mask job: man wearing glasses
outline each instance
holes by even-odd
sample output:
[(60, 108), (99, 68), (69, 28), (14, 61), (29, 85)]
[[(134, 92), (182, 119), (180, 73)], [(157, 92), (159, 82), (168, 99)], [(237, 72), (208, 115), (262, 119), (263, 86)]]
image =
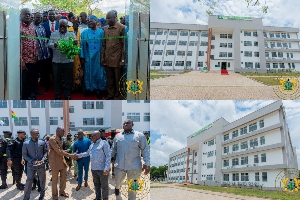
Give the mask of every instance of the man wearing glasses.
[[(61, 85), (62, 76), (63, 74), (65, 83), (64, 92), (64, 97), (67, 101), (71, 99), (70, 93), (71, 94), (72, 87), (73, 69), (73, 64), (74, 60), (72, 59), (68, 59), (65, 54), (63, 54), (57, 49), (58, 45), (58, 41), (61, 39), (68, 40), (70, 36), (76, 39), (76, 38), (73, 32), (71, 32), (67, 31), (67, 25), (68, 21), (66, 19), (62, 19), (59, 23), (59, 30), (52, 33), (50, 39), (51, 39), (48, 44), (49, 48), (53, 49), (53, 60), (52, 58), (53, 68), (54, 85), (55, 93), (55, 100), (61, 100), (61, 89), (60, 91)], [(77, 45), (77, 41), (74, 40), (74, 44)]]

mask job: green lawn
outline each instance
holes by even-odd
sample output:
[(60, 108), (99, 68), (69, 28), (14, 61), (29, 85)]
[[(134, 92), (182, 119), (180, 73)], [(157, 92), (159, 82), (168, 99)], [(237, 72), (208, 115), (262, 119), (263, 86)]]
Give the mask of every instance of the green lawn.
[(286, 73), (240, 73), (241, 75), (246, 76), (276, 76), (280, 77), (284, 76), (295, 77), (299, 77), (300, 75), (300, 73), (288, 73), (284, 72)]
[(171, 76), (171, 75), (157, 74), (150, 74), (150, 79), (163, 78)]
[(280, 82), (278, 78), (270, 77), (251, 77), (251, 79), (264, 83), (266, 85), (274, 86), (275, 85), (280, 85)]
[(217, 192), (230, 193), (238, 195), (253, 196), (265, 198), (277, 199), (290, 200), (300, 200), (300, 191), (292, 193), (284, 192), (270, 191), (251, 189), (236, 188), (230, 187), (226, 188), (222, 187), (202, 186), (198, 185), (189, 185), (187, 186), (181, 186), (183, 187), (206, 190)]
[(150, 186), (150, 188), (166, 188), (168, 186)]

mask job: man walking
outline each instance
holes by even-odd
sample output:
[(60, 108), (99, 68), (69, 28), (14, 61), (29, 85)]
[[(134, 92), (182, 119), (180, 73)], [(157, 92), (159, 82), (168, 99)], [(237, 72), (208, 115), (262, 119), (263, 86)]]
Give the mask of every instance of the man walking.
[[(66, 101), (71, 99), (70, 95), (72, 88), (73, 68), (73, 64), (74, 60), (66, 58), (66, 55), (61, 53), (57, 48), (58, 46), (58, 42), (60, 39), (69, 40), (70, 35), (75, 40), (75, 36), (73, 32), (71, 32), (67, 31), (67, 20), (63, 19), (59, 21), (59, 31), (56, 31), (51, 34), (51, 39), (48, 44), (51, 49), (53, 49), (53, 60), (52, 58), (53, 66), (53, 74), (54, 82), (55, 96), (55, 100), (60, 100), (61, 98), (61, 85), (62, 75), (64, 76), (65, 86), (64, 91)], [(74, 41), (74, 44), (77, 44), (77, 41)]]
[(32, 188), (33, 179), (34, 179), (36, 172), (37, 172), (39, 178), (40, 184), (40, 195), (39, 200), (44, 200), (45, 190), (46, 173), (44, 160), (45, 161), (47, 157), (47, 148), (45, 143), (43, 140), (39, 140), (39, 130), (35, 128), (33, 128), (30, 132), (31, 136), (31, 140), (29, 140), (25, 141), (23, 145), (22, 152), (23, 157), (27, 162), (27, 178), (24, 193), (24, 200), (29, 200)]
[[(121, 184), (127, 173), (127, 180), (138, 180), (140, 177), (143, 169), (145, 175), (149, 173), (150, 169), (150, 150), (145, 137), (141, 132), (135, 131), (132, 128), (134, 125), (132, 120), (128, 119), (124, 121), (123, 126), (124, 132), (115, 136), (112, 148), (112, 158), (116, 155), (115, 166), (115, 180), (116, 184), (115, 193), (118, 197)], [(136, 200), (136, 193), (132, 191), (128, 191), (128, 200)], [(141, 154), (145, 163), (142, 168)]]
[(24, 169), (25, 162), (22, 157), (22, 149), (24, 141), (26, 137), (26, 132), (21, 130), (17, 132), (18, 136), (15, 140), (10, 140), (12, 141), (8, 144), (7, 157), (7, 166), (12, 167), (10, 168), (14, 171), (16, 184), (18, 190), (24, 190), (24, 187), (25, 185), (21, 183), (21, 180)]
[[(50, 150), (49, 155), (49, 162), (52, 172), (52, 194), (53, 200), (58, 200), (58, 195), (63, 196), (68, 198), (69, 194), (65, 192), (66, 184), (67, 164), (64, 157), (65, 156), (75, 159), (78, 157), (63, 150), (63, 147), (62, 138), (64, 135), (64, 128), (62, 127), (57, 127), (56, 132), (56, 134), (51, 137), (49, 141), (49, 146)], [(59, 194), (57, 189), (58, 177), (60, 173), (60, 183)]]
[[(125, 38), (113, 38), (111, 39), (107, 39), (103, 40), (102, 52), (101, 57), (101, 65), (105, 66), (107, 81), (107, 87), (108, 95), (107, 100), (111, 100), (115, 99), (117, 100), (123, 99), (120, 93), (120, 80), (123, 74), (123, 68), (125, 65)], [(116, 13), (113, 11), (109, 11), (106, 16), (106, 19), (108, 26), (105, 27), (104, 32), (104, 38), (115, 37), (120, 37), (125, 36), (125, 26), (116, 21)]]
[(107, 141), (101, 139), (101, 135), (99, 131), (95, 131), (92, 135), (92, 138), (93, 144), (90, 145), (88, 151), (83, 153), (78, 154), (78, 158), (81, 158), (90, 156), (91, 160), (91, 167), (93, 178), (93, 180), (95, 188), (96, 196), (95, 200), (108, 200), (108, 191), (109, 193), (108, 179), (110, 164), (111, 154), (109, 145)]
[[(81, 158), (77, 160), (78, 168), (78, 184), (76, 188), (76, 191), (80, 190), (82, 182), (84, 181), (82, 180), (83, 174), (83, 168), (85, 172), (84, 178), (85, 182), (84, 186), (87, 187), (88, 187), (88, 181), (87, 183), (88, 177), (88, 172), (89, 168), (90, 156), (86, 156), (88, 157)], [(73, 147), (73, 152), (77, 154), (79, 154), (85, 152), (89, 149), (89, 147), (91, 144), (91, 140), (83, 136), (83, 131), (84, 130), (80, 129), (78, 131), (78, 138), (74, 144)]]

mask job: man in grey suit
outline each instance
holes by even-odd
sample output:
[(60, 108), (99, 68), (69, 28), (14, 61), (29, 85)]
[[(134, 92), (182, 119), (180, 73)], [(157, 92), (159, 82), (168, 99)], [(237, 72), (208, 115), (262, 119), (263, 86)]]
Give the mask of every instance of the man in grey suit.
[(41, 188), (39, 200), (43, 200), (44, 199), (45, 189), (46, 173), (44, 160), (46, 159), (47, 155), (47, 147), (45, 142), (41, 140), (39, 140), (39, 130), (36, 128), (32, 128), (30, 132), (31, 136), (31, 140), (29, 140), (25, 141), (23, 145), (22, 152), (23, 157), (27, 162), (27, 178), (24, 191), (24, 200), (29, 200), (30, 198), (30, 192), (31, 194), (33, 180), (36, 173), (37, 172), (39, 177), (40, 183), (40, 188)]

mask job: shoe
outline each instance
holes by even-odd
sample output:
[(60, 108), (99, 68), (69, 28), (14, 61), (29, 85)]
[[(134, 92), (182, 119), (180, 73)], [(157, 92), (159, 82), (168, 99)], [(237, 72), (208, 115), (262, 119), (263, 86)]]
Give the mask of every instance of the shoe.
[(82, 185), (77, 185), (76, 190), (76, 191), (80, 190), (81, 186)]
[(5, 183), (6, 184), (2, 184), (0, 187), (0, 189), (4, 189), (8, 188), (7, 184)]
[(41, 194), (38, 200), (43, 200), (44, 198), (44, 193), (42, 196)]
[(55, 100), (61, 100), (61, 97), (59, 96), (55, 96)]
[(66, 100), (71, 100), (71, 97), (70, 96), (66, 96), (65, 99)]
[(35, 90), (34, 93), (38, 95), (44, 95), (44, 93), (38, 90)]
[(118, 196), (119, 194), (119, 189), (115, 189), (115, 195)]
[(88, 183), (89, 182), (85, 181), (84, 186), (87, 187), (88, 187)]

